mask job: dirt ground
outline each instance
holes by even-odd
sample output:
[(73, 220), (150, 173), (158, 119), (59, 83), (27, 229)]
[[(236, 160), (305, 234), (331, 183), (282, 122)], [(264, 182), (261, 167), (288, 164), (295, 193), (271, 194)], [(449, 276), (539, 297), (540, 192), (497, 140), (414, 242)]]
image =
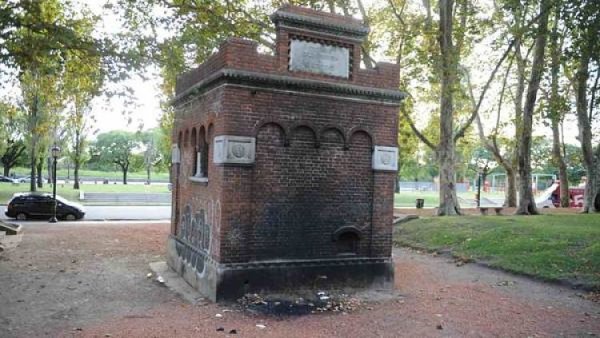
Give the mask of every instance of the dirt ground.
[(19, 248), (0, 255), (0, 337), (209, 337), (232, 336), (231, 330), (244, 337), (460, 337), (467, 336), (534, 337), (579, 336), (600, 335), (600, 304), (585, 299), (579, 291), (515, 276), (472, 264), (457, 267), (449, 258), (437, 257), (403, 249), (395, 249), (396, 277), (396, 294), (386, 299), (375, 301), (350, 314), (330, 313), (281, 318), (238, 311), (230, 305), (206, 303), (191, 306), (154, 280), (146, 278), (149, 263), (164, 259), (164, 243), (170, 226), (166, 223), (60, 223), (55, 225), (30, 223), (25, 225), (25, 235)]

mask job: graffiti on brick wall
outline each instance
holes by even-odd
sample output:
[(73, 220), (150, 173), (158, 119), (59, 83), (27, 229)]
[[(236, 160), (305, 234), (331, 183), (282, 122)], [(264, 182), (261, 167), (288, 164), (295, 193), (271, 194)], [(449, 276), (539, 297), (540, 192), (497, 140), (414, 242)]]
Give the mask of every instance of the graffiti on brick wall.
[(196, 249), (204, 253), (208, 254), (210, 245), (211, 231), (210, 226), (207, 222), (206, 217), (206, 211), (203, 209), (197, 210), (193, 213), (191, 205), (185, 205), (181, 220), (181, 238)]
[(218, 222), (216, 214), (220, 212), (220, 204), (209, 201), (196, 201), (197, 203), (188, 204), (183, 208), (179, 223), (177, 236), (181, 241), (176, 247), (178, 255), (187, 263), (196, 269), (197, 273), (203, 273), (205, 264), (210, 255), (211, 249), (213, 225)]

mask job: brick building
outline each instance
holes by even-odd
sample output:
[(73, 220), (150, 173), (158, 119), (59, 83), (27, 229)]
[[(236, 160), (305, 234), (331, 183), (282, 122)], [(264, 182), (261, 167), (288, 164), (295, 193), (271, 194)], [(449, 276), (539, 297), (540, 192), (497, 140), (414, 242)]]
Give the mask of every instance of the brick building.
[(360, 69), (361, 43), (369, 30), (360, 21), (347, 17), (286, 5), (271, 16), (277, 32), (275, 56), (257, 53), (257, 43), (237, 38), (228, 39), (204, 64), (178, 78), (174, 103), (176, 110), (173, 137), (173, 206), (171, 234), (168, 241), (168, 264), (192, 285), (213, 300), (233, 299), (246, 293), (267, 290), (282, 290), (304, 286), (335, 287), (385, 287), (393, 284), (392, 244), (393, 191), (397, 166), (397, 141), (398, 107), (403, 96), (398, 90), (398, 65), (378, 62), (374, 70)]

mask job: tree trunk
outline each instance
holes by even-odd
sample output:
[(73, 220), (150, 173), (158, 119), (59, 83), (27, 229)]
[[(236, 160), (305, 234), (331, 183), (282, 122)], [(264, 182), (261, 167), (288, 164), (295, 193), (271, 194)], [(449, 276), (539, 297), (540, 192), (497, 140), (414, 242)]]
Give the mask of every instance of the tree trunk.
[(525, 66), (526, 62), (521, 53), (521, 37), (517, 35), (515, 45), (515, 54), (518, 73), (517, 76), (517, 87), (515, 93), (515, 142), (513, 146), (513, 155), (511, 160), (513, 175), (514, 173), (515, 197), (513, 208), (517, 206), (517, 188), (521, 182), (518, 171), (519, 145), (519, 137), (522, 132), (523, 106), (523, 96), (525, 89)]
[(504, 206), (513, 208), (517, 206), (517, 183), (515, 171), (512, 167), (505, 167), (506, 175), (506, 186), (505, 199)]
[(122, 168), (123, 176), (123, 182), (121, 182), (125, 185), (127, 185), (127, 179), (128, 165), (122, 165), (121, 168)]
[[(53, 167), (54, 163), (52, 158), (50, 157), (49, 157), (46, 159), (47, 163), (47, 183), (50, 184), (54, 182), (54, 178)], [(40, 164), (42, 162), (41, 158), (40, 160)]]
[(552, 122), (553, 144), (552, 151), (553, 157), (553, 161), (558, 167), (559, 171), (560, 193), (560, 206), (564, 208), (568, 208), (570, 204), (569, 199), (569, 185), (566, 166), (561, 149), (559, 126), (558, 127), (559, 122), (553, 119)]
[(553, 142), (552, 147), (552, 155), (554, 164), (558, 167), (559, 171), (560, 193), (560, 206), (564, 208), (569, 208), (569, 185), (566, 166), (561, 147), (561, 142), (559, 124), (563, 117), (563, 113), (561, 112), (558, 86), (560, 63), (560, 52), (558, 30), (558, 25), (560, 18), (560, 6), (556, 6), (554, 12), (554, 25), (552, 31), (552, 37), (550, 46), (551, 50), (551, 87), (550, 108), (549, 115), (551, 120), (552, 138)]
[(75, 162), (74, 165), (74, 182), (73, 189), (78, 190), (80, 189), (79, 176), (79, 168), (80, 166), (78, 162)]
[(442, 65), (440, 109), (440, 142), (437, 151), (437, 155), (440, 168), (440, 189), (439, 193), (440, 203), (437, 214), (440, 216), (449, 215), (460, 215), (461, 213), (455, 189), (455, 148), (453, 130), (453, 94), (455, 84), (457, 55), (455, 55), (452, 39), (452, 29), (454, 0), (439, 0), (439, 6), (440, 12), (439, 37)]
[(43, 179), (42, 175), (43, 167), (43, 163), (42, 159), (38, 159), (37, 164), (36, 162), (37, 170), (37, 178), (36, 176), (37, 186), (39, 188), (43, 188)]
[(33, 140), (34, 136), (32, 138), (32, 142), (30, 152), (30, 191), (33, 192), (37, 191), (36, 178), (37, 178), (36, 171), (36, 163), (37, 159), (36, 154), (35, 155), (37, 149), (35, 140)]
[(80, 189), (79, 178), (79, 171), (81, 163), (81, 153), (82, 149), (81, 134), (76, 126), (75, 130), (74, 159), (74, 180), (73, 189)]
[(581, 143), (583, 159), (583, 163), (586, 169), (587, 178), (585, 187), (584, 198), (583, 213), (590, 213), (600, 211), (600, 206), (595, 203), (600, 197), (600, 184), (598, 176), (598, 165), (593, 152), (591, 122), (588, 117), (587, 112), (587, 82), (589, 75), (589, 66), (590, 56), (589, 48), (584, 47), (577, 71), (576, 76), (576, 107), (579, 131), (579, 138)]
[(5, 152), (2, 156), (0, 160), (3, 166), (3, 176), (10, 176), (10, 169), (15, 166), (19, 158), (22, 154), (25, 151), (26, 147), (17, 142), (9, 140), (8, 142), (8, 146)]
[(550, 2), (550, 0), (542, 0), (540, 8), (540, 19), (535, 41), (534, 55), (531, 73), (523, 113), (522, 129), (518, 139), (518, 171), (520, 179), (519, 190), (519, 204), (517, 208), (516, 214), (526, 215), (538, 213), (531, 185), (531, 157), (532, 127), (534, 110), (538, 91), (544, 67), (544, 55), (547, 36), (547, 30)]
[[(506, 172), (506, 184), (505, 199), (504, 206), (509, 207), (516, 207), (516, 182), (515, 171), (512, 165), (512, 162), (503, 157), (498, 148), (495, 141), (491, 142), (485, 138), (483, 127), (479, 114), (478, 114), (475, 119), (478, 129), (481, 141), (486, 149), (492, 153), (496, 161), (503, 167)], [(498, 114), (498, 121), (500, 117)]]

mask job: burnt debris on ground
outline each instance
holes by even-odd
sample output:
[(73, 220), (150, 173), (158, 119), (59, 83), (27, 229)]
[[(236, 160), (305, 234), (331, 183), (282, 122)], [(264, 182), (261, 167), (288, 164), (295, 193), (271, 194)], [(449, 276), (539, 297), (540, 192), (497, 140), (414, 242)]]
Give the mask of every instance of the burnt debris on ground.
[(364, 307), (365, 303), (359, 299), (343, 293), (331, 293), (320, 291), (319, 292), (300, 295), (271, 295), (247, 294), (238, 300), (238, 304), (242, 309), (251, 313), (279, 317), (299, 316), (313, 314), (328, 312), (341, 313), (347, 313), (352, 312)]

